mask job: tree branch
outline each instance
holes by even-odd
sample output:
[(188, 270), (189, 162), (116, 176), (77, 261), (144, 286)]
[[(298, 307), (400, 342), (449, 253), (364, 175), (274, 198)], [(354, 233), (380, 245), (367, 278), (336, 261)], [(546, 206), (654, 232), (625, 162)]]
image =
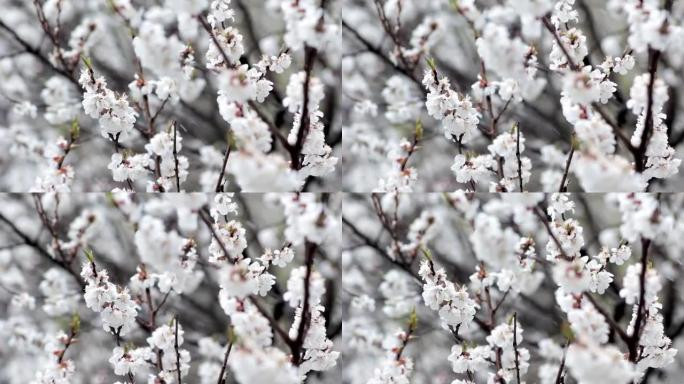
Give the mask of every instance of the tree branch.
[(311, 317), (309, 305), (310, 299), (310, 284), (313, 267), (314, 257), (317, 249), (317, 245), (308, 241), (305, 242), (306, 273), (304, 281), (304, 297), (300, 322), (298, 326), (298, 331), (297, 336), (293, 343), (292, 354), (293, 365), (298, 366), (302, 363), (303, 353), (303, 346), (306, 334), (308, 330)]

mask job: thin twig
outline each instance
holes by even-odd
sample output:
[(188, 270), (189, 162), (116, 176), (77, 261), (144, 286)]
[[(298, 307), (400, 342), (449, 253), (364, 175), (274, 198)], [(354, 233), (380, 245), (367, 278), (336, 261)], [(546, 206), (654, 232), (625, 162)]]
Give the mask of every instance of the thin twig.
[(207, 216), (205, 210), (199, 210), (198, 214), (201, 219), (206, 225), (211, 232), (212, 236), (216, 239), (226, 258), (232, 262), (236, 262), (230, 255), (225, 245), (219, 236), (214, 229), (213, 224)]
[(570, 168), (575, 149), (575, 146), (571, 139), (571, 148), (567, 159), (566, 162), (563, 174), (560, 185), (559, 192), (567, 192), (567, 188), (566, 183)]
[(182, 384), (181, 370), (180, 363), (179, 340), (178, 342), (179, 325), (178, 318), (177, 314), (174, 321), (175, 323), (175, 338), (174, 345), (176, 357), (176, 368), (177, 374), (178, 384)]
[[(142, 96), (142, 111), (148, 126), (146, 130), (139, 130), (148, 140), (156, 133), (155, 122), (157, 115), (163, 108), (166, 103), (165, 99), (160, 108), (154, 116), (152, 116), (149, 100), (149, 95), (145, 93)], [(138, 87), (142, 88), (146, 83), (141, 58), (133, 51), (133, 63), (136, 70), (137, 78), (136, 83)], [(137, 37), (137, 31), (131, 22), (131, 20), (124, 15), (119, 8), (112, 4), (113, 11), (123, 20), (130, 32), (131, 42)]]
[(630, 337), (627, 334), (615, 321), (595, 300), (588, 292), (584, 292), (584, 295), (599, 313), (601, 313), (613, 330), (615, 330), (622, 340), (629, 345), (630, 341)]
[[(251, 100), (247, 103), (268, 126), (270, 131), (287, 150), (292, 157), (293, 152), (292, 147), (287, 140), (287, 139), (278, 129), (266, 116), (258, 107), (258, 105), (253, 101)], [(227, 68), (235, 67), (235, 65), (231, 63), (229, 58), (222, 46), (220, 44), (212, 28), (203, 16), (199, 15), (197, 17), (200, 23), (208, 34), (221, 55)], [(292, 159), (293, 163), (295, 160), (293, 157)]]
[(215, 190), (215, 192), (223, 192), (224, 189), (223, 184), (223, 180), (225, 173), (226, 166), (231, 152), (231, 147), (230, 143), (228, 143), (226, 151), (224, 157), (221, 169)]
[(177, 148), (177, 123), (175, 120), (172, 125), (173, 125), (173, 152), (175, 172), (175, 178), (176, 182), (177, 192), (181, 192), (180, 185), (179, 168), (179, 164)]
[(550, 21), (548, 15), (542, 18), (543, 25), (551, 32), (557, 44), (561, 49), (565, 56), (570, 69), (576, 72), (580, 70), (579, 65), (575, 63), (572, 57), (569, 53), (566, 47), (563, 43), (555, 27)]
[[(151, 296), (151, 290), (148, 286), (145, 290), (147, 305), (148, 303), (149, 319), (149, 325), (150, 329), (156, 329), (156, 316), (157, 312), (154, 308), (154, 307)], [(142, 266), (143, 270), (143, 274), (147, 272), (144, 272), (144, 264)]]
[[(401, 346), (397, 350), (395, 354), (395, 361), (400, 361), (403, 353), (407, 346), (411, 338), (417, 327), (417, 318), (415, 311), (411, 313), (407, 332), (406, 332), (403, 340)], [(453, 332), (458, 338), (458, 328)]]
[(226, 380), (225, 379), (225, 374), (227, 366), (228, 359), (232, 349), (233, 345), (233, 341), (229, 339), (229, 343), (225, 352), (223, 361), (217, 384), (225, 384)]
[(567, 351), (568, 348), (570, 343), (567, 339), (564, 349), (562, 357), (556, 378), (556, 384), (562, 384), (564, 381), (563, 377), (563, 373), (565, 366), (565, 362)]
[(63, 149), (64, 153), (57, 161), (57, 168), (58, 170), (62, 169), (65, 160), (68, 155), (73, 148), (78, 137), (78, 128), (71, 127), (69, 134), (69, 138), (66, 147)]
[(516, 154), (518, 169), (518, 174), (520, 193), (524, 192), (522, 172), (522, 164), (520, 148), (520, 128), (518, 124), (516, 123), (515, 127), (516, 131)]
[(382, 52), (380, 48), (375, 47), (372, 43), (343, 20), (342, 23), (343, 28), (351, 33), (357, 41), (359, 41), (367, 50), (375, 55), (383, 61), (387, 65), (391, 67), (416, 84), (421, 91), (425, 94), (427, 93), (420, 79), (415, 76), (414, 74), (403, 67), (398, 65)]
[(536, 216), (541, 220), (545, 227), (549, 235), (554, 242), (558, 249), (562, 257), (566, 260), (572, 260), (572, 258), (568, 256), (563, 247), (561, 243), (553, 231), (551, 227), (548, 219), (543, 211), (539, 207), (535, 207), (533, 210)]
[(508, 98), (506, 102), (502, 108), (494, 118), (493, 121), (494, 128), (497, 124), (500, 119), (506, 111), (512, 102), (513, 96), (512, 96)]
[(171, 291), (169, 290), (164, 296), (161, 301), (152, 312), (155, 316), (157, 314), (162, 307), (166, 302), (169, 296)]
[(170, 98), (170, 96), (167, 96), (163, 101), (161, 105), (154, 115), (151, 116), (151, 119), (154, 123), (168, 102)]
[(64, 344), (64, 348), (59, 352), (58, 357), (58, 364), (59, 366), (62, 362), (67, 350), (76, 340), (76, 335), (78, 332), (78, 328), (76, 324), (78, 324), (76, 322), (72, 321), (70, 328), (69, 334)]
[(509, 287), (504, 293), (504, 294), (497, 304), (494, 307), (492, 311), (494, 315), (496, 313), (503, 303), (507, 297), (510, 291), (511, 291), (511, 287)]
[[(609, 118), (607, 114), (598, 103), (591, 103), (592, 108), (599, 113), (605, 122), (610, 125), (613, 130), (613, 132), (633, 156), (638, 167), (640, 157), (638, 149), (633, 146), (628, 138), (623, 133), (618, 126)], [(553, 36), (563, 53), (572, 71), (579, 72), (581, 69), (579, 65), (574, 62), (567, 49), (561, 40), (557, 30), (549, 20), (548, 15), (542, 18), (543, 23), (546, 28)]]
[(294, 341), (289, 336), (288, 332), (283, 329), (278, 323), (273, 316), (268, 313), (261, 305), (255, 297), (251, 296), (248, 298), (250, 301), (260, 313), (263, 316), (268, 320), (271, 326), (292, 351), (294, 350)]
[(228, 67), (235, 66), (231, 64), (231, 61), (221, 45), (220, 44), (212, 28), (208, 23), (204, 17), (198, 14), (197, 18), (200, 22), (203, 27), (208, 33), (214, 44), (219, 51), (222, 56), (225, 65)]
[(516, 374), (517, 384), (521, 384), (520, 372), (519, 359), (518, 345), (517, 340), (517, 312), (515, 312), (513, 316), (514, 327), (513, 332), (513, 341), (514, 357)]
[(641, 329), (645, 312), (649, 310), (645, 307), (646, 281), (646, 274), (648, 267), (648, 254), (651, 243), (651, 239), (642, 239), (642, 253), (640, 278), (639, 301), (632, 336), (631, 334), (629, 345), (629, 360), (633, 362), (637, 362), (638, 356), (638, 348)]
[(352, 232), (357, 237), (362, 240), (365, 245), (373, 249), (384, 258), (397, 266), (402, 270), (413, 277), (418, 283), (422, 284), (422, 281), (417, 273), (412, 270), (409, 266), (391, 257), (383, 247), (359, 230), (353, 223), (343, 216), (342, 218), (343, 224), (349, 228)]
[(48, 231), (52, 238), (53, 248), (61, 259), (66, 265), (70, 265), (71, 261), (66, 255), (63, 250), (60, 244), (61, 242), (55, 226), (57, 223), (53, 221), (53, 222), (50, 221), (44, 208), (41, 199), (41, 195), (34, 194), (32, 196), (34, 200), (34, 204), (39, 217), (44, 226)]
[(86, 284), (78, 273), (73, 270), (70, 266), (62, 261), (52, 257), (52, 255), (35, 240), (30, 237), (24, 232), (19, 229), (15, 224), (1, 213), (0, 214), (0, 221), (4, 222), (14, 233), (22, 239), (25, 244), (36, 250), (39, 254), (52, 263), (63, 269), (73, 277), (81, 288), (82, 291)]
[(317, 244), (307, 241), (305, 243), (306, 272), (304, 282), (304, 296), (302, 305), (302, 309), (300, 321), (297, 332), (297, 336), (294, 341), (293, 346), (293, 354), (292, 361), (295, 366), (299, 366), (302, 362), (303, 354), (303, 347), (305, 335), (308, 331), (309, 324), (311, 317), (309, 305), (310, 300), (311, 278), (313, 267), (314, 258), (317, 248)]
[(2, 21), (0, 19), (0, 27), (8, 32), (12, 37), (16, 41), (29, 53), (34, 56), (45, 65), (52, 69), (52, 70), (66, 78), (80, 89), (78, 81), (74, 75), (56, 66), (46, 57), (40, 52), (39, 48), (36, 48), (27, 42), (16, 33), (14, 28), (11, 28)]
[(40, 25), (43, 30), (53, 45), (53, 51), (58, 61), (66, 72), (73, 72), (71, 67), (65, 61), (62, 50), (60, 45), (58, 33), (59, 33), (59, 17), (61, 13), (61, 5), (58, 1), (57, 27), (55, 31), (52, 30), (43, 9), (42, 5), (39, 0), (34, 0), (33, 2)]

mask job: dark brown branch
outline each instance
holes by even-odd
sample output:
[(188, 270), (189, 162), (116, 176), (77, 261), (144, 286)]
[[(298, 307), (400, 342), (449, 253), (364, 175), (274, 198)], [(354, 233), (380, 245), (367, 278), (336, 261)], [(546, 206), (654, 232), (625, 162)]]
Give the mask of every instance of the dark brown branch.
[[(288, 151), (292, 155), (293, 151), (286, 138), (270, 120), (265, 115), (258, 107), (254, 101), (248, 101), (248, 104), (268, 126), (270, 131), (281, 143)], [(198, 14), (197, 18), (210, 37), (213, 43), (216, 47), (224, 60), (226, 67), (235, 66), (230, 63), (228, 56), (223, 48), (220, 44), (213, 30), (204, 17)], [(293, 157), (292, 162), (296, 161)]]
[(243, 0), (236, 0), (235, 4), (242, 14), (242, 18), (244, 22), (245, 29), (258, 56), (260, 58), (264, 55), (259, 44), (260, 40), (254, 28), (254, 23), (251, 15), (248, 8)]
[(2, 214), (0, 212), (0, 221), (4, 222), (14, 233), (22, 239), (25, 244), (35, 249), (39, 254), (52, 263), (68, 272), (75, 280), (78, 284), (82, 291), (85, 287), (85, 283), (79, 274), (73, 270), (69, 264), (62, 260), (59, 260), (52, 255), (35, 240), (30, 237), (24, 232), (19, 229), (14, 223)]
[(300, 169), (302, 166), (301, 152), (310, 128), (309, 104), (310, 94), (310, 84), (312, 72), (317, 55), (317, 50), (314, 48), (306, 46), (305, 49), (305, 65), (304, 63), (305, 80), (303, 86), (303, 102), (302, 111), (300, 117), (300, 124), (297, 133), (297, 138), (293, 148), (293, 157), (291, 167), (296, 170)]
[(565, 367), (565, 363), (567, 351), (570, 342), (566, 340), (566, 345), (565, 345), (562, 357), (556, 377), (556, 379), (555, 383), (558, 384), (563, 384), (564, 382), (563, 372)]
[[(156, 133), (155, 122), (157, 115), (163, 108), (166, 101), (166, 99), (160, 108), (154, 116), (152, 115), (149, 100), (149, 94), (142, 94), (142, 112), (146, 122), (147, 122), (147, 130), (139, 130), (146, 138), (150, 138)], [(140, 87), (144, 86), (146, 82), (141, 60), (134, 51), (133, 54), (133, 62), (137, 76), (137, 85)], [(131, 41), (137, 37), (137, 33), (136, 28), (132, 25), (130, 20), (115, 6), (112, 4), (113, 11), (123, 20), (130, 32)]]
[(72, 262), (66, 255), (60, 245), (60, 240), (59, 235), (55, 227), (56, 222), (51, 222), (46, 213), (42, 204), (41, 195), (33, 194), (32, 197), (33, 197), (36, 210), (41, 221), (44, 226), (48, 231), (52, 238), (53, 248), (64, 263), (68, 265)]
[(523, 180), (522, 173), (522, 164), (520, 148), (520, 128), (518, 124), (516, 122), (515, 130), (516, 128), (516, 154), (518, 170), (519, 188), (521, 193), (524, 192)]
[(393, 258), (389, 255), (385, 249), (376, 242), (366, 235), (359, 230), (354, 224), (343, 216), (342, 218), (343, 224), (349, 228), (365, 245), (373, 249), (384, 258), (388, 261), (397, 266), (402, 270), (413, 277), (419, 284), (422, 284), (422, 281), (417, 273), (412, 270), (409, 265), (404, 264)]
[(426, 93), (421, 81), (414, 75), (406, 69), (396, 64), (388, 57), (382, 52), (380, 48), (377, 48), (364, 37), (362, 36), (353, 28), (342, 19), (342, 24), (343, 28), (351, 33), (355, 38), (358, 41), (370, 52), (374, 54), (379, 58), (387, 65), (391, 67), (403, 75), (416, 84), (423, 93)]
[(215, 192), (224, 192), (223, 181), (227, 164), (231, 151), (231, 147), (230, 143), (228, 143), (226, 151), (224, 157), (221, 169), (215, 190)]
[(637, 149), (631, 143), (630, 139), (622, 132), (620, 128), (608, 115), (598, 103), (592, 103), (592, 106), (596, 112), (598, 112), (606, 123), (611, 126), (613, 132), (616, 136), (623, 144), (628, 151), (636, 158), (637, 156)]
[(648, 267), (648, 256), (651, 240), (649, 239), (642, 239), (642, 253), (641, 266), (640, 281), (639, 300), (633, 332), (630, 338), (629, 347), (629, 360), (633, 362), (637, 362), (638, 356), (638, 349), (641, 329), (645, 313), (649, 309), (645, 307), (646, 275)]
[(231, 61), (220, 44), (212, 28), (208, 23), (204, 17), (198, 14), (197, 18), (200, 22), (203, 27), (207, 32), (209, 34), (212, 41), (218, 50), (222, 57), (227, 68), (231, 66)]
[(637, 172), (642, 173), (646, 167), (647, 158), (646, 153), (654, 128), (653, 104), (654, 92), (654, 88), (657, 72), (658, 63), (661, 55), (660, 51), (649, 48), (649, 81), (647, 95), (647, 107), (645, 116), (644, 127), (639, 145), (637, 149), (637, 155), (635, 169)]
[(75, 76), (67, 71), (60, 68), (51, 63), (49, 59), (42, 54), (39, 49), (34, 47), (18, 35), (13, 28), (10, 27), (0, 20), (0, 27), (9, 33), (15, 41), (19, 43), (23, 47), (25, 51), (34, 56), (45, 65), (54, 71), (67, 79), (77, 87), (80, 89), (80, 86)]
[[(637, 163), (639, 158), (637, 149), (632, 146), (630, 141), (621, 131), (617, 124), (612, 121), (598, 103), (592, 103), (591, 105), (611, 127), (614, 133), (634, 157)], [(571, 70), (578, 72), (581, 70), (580, 66), (575, 63), (569, 53), (566, 47), (563, 45), (557, 30), (552, 24), (546, 15), (542, 20), (546, 28), (553, 36), (565, 56)]]
[[(410, 314), (410, 318), (407, 332), (406, 332), (403, 340), (401, 346), (397, 350), (395, 356), (395, 361), (400, 361), (403, 353), (407, 346), (411, 338), (417, 327), (417, 317), (415, 311)], [(458, 329), (454, 330), (452, 328), (452, 333), (458, 338)]]
[(251, 296), (250, 295), (249, 299), (251, 303), (255, 306), (262, 316), (266, 318), (271, 326), (286, 344), (287, 344), (292, 352), (294, 347), (294, 342), (289, 336), (288, 332), (284, 330), (272, 316), (261, 306), (255, 297)]
[(571, 148), (567, 158), (563, 174), (560, 185), (559, 192), (567, 192), (567, 187), (566, 183), (574, 153), (575, 149), (574, 140), (571, 140)]
[(156, 315), (166, 302), (171, 292), (171, 290), (169, 290), (164, 296), (161, 301), (152, 312), (155, 316)]
[(34, 0), (33, 2), (40, 25), (43, 30), (53, 45), (53, 50), (58, 61), (64, 70), (69, 73), (73, 70), (66, 62), (64, 58), (59, 40), (59, 17), (61, 13), (61, 5), (58, 1), (58, 11), (57, 18), (58, 26), (54, 31), (51, 27), (45, 15), (41, 4), (39, 0)]
[(306, 272), (304, 282), (304, 299), (302, 305), (302, 309), (300, 321), (297, 332), (297, 336), (293, 342), (292, 355), (292, 361), (295, 366), (299, 366), (302, 362), (303, 356), (303, 347), (305, 336), (308, 331), (309, 324), (311, 319), (310, 306), (310, 287), (314, 258), (317, 248), (317, 244), (306, 241), (305, 244)]
[(262, 120), (266, 123), (270, 131), (287, 151), (292, 157), (293, 150), (287, 139), (274, 123), (270, 120), (254, 101), (249, 101), (248, 104), (256, 113), (259, 117)]
[(76, 341), (76, 336), (79, 330), (79, 324), (80, 320), (77, 317), (72, 320), (70, 327), (69, 334), (64, 344), (64, 348), (59, 352), (58, 357), (58, 366), (62, 363), (64, 356), (69, 347)]
[(217, 383), (218, 384), (224, 384), (226, 383), (225, 374), (227, 366), (229, 356), (231, 352), (233, 345), (233, 341), (229, 339), (226, 351), (224, 355), (224, 357), (221, 369)]
[(212, 236), (216, 239), (226, 258), (227, 259), (232, 262), (236, 262), (230, 255), (225, 245), (216, 232), (211, 221), (207, 216), (206, 212), (203, 210), (199, 210), (198, 214), (201, 219), (206, 225), (211, 232)]
[(167, 96), (163, 101), (161, 105), (154, 115), (151, 116), (151, 121), (154, 123), (168, 102), (170, 98), (170, 96)]
[(498, 122), (501, 118), (505, 112), (506, 112), (512, 101), (513, 97), (512, 96), (508, 98), (508, 99), (502, 108), (494, 118), (493, 120), (493, 124), (496, 128), (496, 126)]
[(510, 286), (504, 293), (502, 297), (492, 310), (492, 313), (495, 315), (507, 297), (509, 293), (511, 290)]
[(178, 316), (176, 316), (174, 321), (175, 325), (175, 335), (174, 346), (176, 357), (176, 367), (178, 384), (182, 384), (181, 370), (180, 361), (179, 340), (178, 339), (179, 327)]
[(562, 257), (566, 260), (573, 260), (565, 251), (556, 235), (554, 233), (551, 227), (548, 219), (543, 211), (539, 207), (535, 207), (533, 210), (537, 217), (541, 220), (544, 225), (546, 229), (548, 234), (554, 242), (558, 249)]
[[(149, 328), (153, 330), (156, 329), (156, 316), (157, 312), (154, 308), (151, 295), (151, 290), (148, 286), (145, 290), (146, 299), (148, 307), (149, 317)], [(143, 263), (142, 267), (143, 273), (146, 273), (145, 268)]]
[(175, 177), (177, 192), (181, 192), (180, 186), (179, 165), (178, 155), (177, 148), (177, 123), (175, 120), (173, 123), (173, 153), (175, 173)]
[(513, 340), (514, 358), (516, 375), (517, 383), (521, 384), (520, 372), (519, 357), (517, 338), (517, 311), (513, 316)]
[(561, 49), (565, 56), (570, 69), (576, 72), (580, 70), (580, 68), (578, 64), (574, 62), (566, 47), (563, 43), (555, 27), (551, 22), (547, 16), (542, 18), (542, 21), (547, 30), (552, 34), (557, 44)]
[(399, 37), (400, 19), (397, 20), (397, 25), (393, 28), (390, 23), (390, 22), (385, 13), (384, 4), (379, 0), (374, 0), (379, 19), (383, 28), (394, 44), (396, 55), (403, 66), (403, 67), (412, 72), (415, 68), (415, 66), (410, 64), (407, 58), (405, 57), (403, 52), (404, 46)]
[(615, 321), (611, 315), (602, 308), (588, 292), (584, 292), (583, 294), (599, 313), (601, 313), (606, 320), (614, 331), (618, 334), (623, 341), (629, 345), (630, 341), (629, 342), (630, 338), (627, 334)]

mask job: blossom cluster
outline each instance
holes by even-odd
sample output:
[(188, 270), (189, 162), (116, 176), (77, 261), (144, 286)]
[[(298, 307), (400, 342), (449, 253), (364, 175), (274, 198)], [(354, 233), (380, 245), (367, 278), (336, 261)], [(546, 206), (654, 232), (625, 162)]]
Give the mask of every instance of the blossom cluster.
[(0, 0), (0, 341), (0, 383), (229, 384), (525, 384), (680, 383), (684, 313), (680, 310), (684, 245), (683, 145), (684, 1), (664, 0)]
[(677, 352), (682, 347), (680, 311), (676, 292), (682, 287), (677, 272), (681, 257), (681, 195), (667, 195), (620, 193), (584, 195), (563, 193), (479, 194), (460, 191), (446, 194), (401, 194), (349, 195), (344, 202), (343, 302), (349, 314), (344, 336), (345, 381), (351, 383), (544, 383), (575, 382), (580, 384), (670, 382), (681, 368)]
[[(678, 43), (684, 39), (684, 7), (672, 1), (613, 0), (601, 2), (566, 0), (510, 1), (425, 1), (388, 0), (350, 3), (343, 14), (343, 42), (347, 53), (343, 59), (344, 162), (343, 189), (358, 192), (434, 192), (461, 189), (484, 192), (561, 191), (607, 192), (676, 191), (680, 184), (682, 125), (677, 113), (682, 101), (674, 98), (682, 88), (683, 51)], [(424, 137), (417, 149), (401, 158), (407, 176), (377, 179), (374, 173), (395, 174), (397, 160), (397, 143), (410, 142), (413, 134), (406, 128), (418, 121), (424, 128)]]
[(0, 381), (10, 383), (193, 383), (302, 383), (310, 379), (320, 383), (339, 383), (341, 314), (339, 304), (340, 196), (306, 193), (268, 194), (136, 194), (120, 192), (109, 194), (70, 194), (0, 195), (0, 239), (3, 244), (15, 243), (0, 250), (0, 335), (9, 347), (0, 351)]
[(0, 5), (5, 12), (0, 21), (0, 57), (3, 81), (0, 104), (0, 190), (26, 192), (112, 191), (116, 190), (158, 192), (202, 191), (291, 192), (313, 189), (331, 192), (337, 191), (338, 148), (342, 137), (336, 113), (339, 76), (341, 1), (300, 0), (273, 0), (258, 2), (242, 0), (158, 1), (109, 0), (84, 4), (71, 0), (44, 0), (20, 3), (2, 0)]

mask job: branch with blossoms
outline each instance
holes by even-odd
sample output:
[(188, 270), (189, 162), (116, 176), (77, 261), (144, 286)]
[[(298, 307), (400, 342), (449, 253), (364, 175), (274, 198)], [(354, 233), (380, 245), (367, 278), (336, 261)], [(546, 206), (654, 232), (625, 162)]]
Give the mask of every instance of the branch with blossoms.
[[(613, 193), (587, 196), (560, 193), (480, 194), (461, 191), (447, 194), (402, 194), (348, 195), (344, 202), (345, 247), (348, 260), (343, 269), (343, 299), (349, 330), (343, 350), (346, 366), (344, 380), (350, 383), (414, 382), (491, 383), (647, 383), (656, 378), (666, 381), (682, 368), (676, 357), (681, 344), (679, 297), (663, 287), (681, 288), (682, 281), (671, 269), (679, 270), (682, 201), (677, 195)], [(419, 319), (419, 332), (400, 356), (411, 363), (402, 365), (387, 357), (388, 346), (397, 345), (396, 329), (409, 316)], [(408, 253), (417, 249), (422, 257), (404, 260), (395, 250)], [(386, 212), (398, 212), (387, 230)]]
[(418, 324), (418, 320), (415, 311), (409, 314), (408, 326), (406, 331), (400, 330), (383, 341), (382, 347), (386, 352), (386, 356), (382, 366), (375, 370), (373, 377), (367, 382), (370, 384), (380, 384), (390, 382), (403, 382), (408, 381), (411, 376), (413, 369), (413, 360), (404, 356), (404, 352), (416, 331)]
[[(160, 4), (154, 1), (105, 0), (82, 8), (67, 0), (37, 0), (24, 4), (4, 3), (5, 14), (0, 20), (0, 38), (8, 81), (0, 89), (0, 112), (3, 122), (0, 146), (3, 150), (0, 183), (4, 190), (46, 192), (125, 190), (155, 192), (184, 191), (237, 191), (254, 192), (320, 190), (337, 190), (335, 176), (338, 160), (334, 153), (341, 142), (341, 129), (337, 126), (335, 94), (339, 79), (338, 41), (340, 2), (313, 0), (254, 3), (237, 0), (167, 1)], [(79, 126), (80, 136), (68, 126)], [(49, 51), (40, 41), (49, 41)]]
[[(456, 0), (430, 5), (401, 0), (351, 3), (343, 18), (343, 38), (346, 53), (343, 92), (346, 173), (342, 183), (346, 189), (358, 192), (449, 191), (466, 188), (471, 191), (508, 192), (540, 191), (635, 192), (651, 190), (674, 191), (679, 182), (681, 124), (679, 120), (681, 76), (669, 77), (669, 73), (680, 73), (684, 51), (676, 44), (684, 35), (682, 12), (672, 1), (622, 1), (590, 2), (583, 0), (488, 1)], [(378, 183), (370, 175), (375, 173), (392, 174), (397, 143), (410, 137), (404, 125), (417, 120), (424, 122), (426, 137), (423, 149), (413, 162), (411, 179), (384, 178)]]
[[(338, 303), (341, 196), (298, 193), (235, 196), (231, 193), (154, 195), (119, 192), (108, 195), (48, 194), (2, 196), (0, 212), (0, 244), (15, 244), (12, 249), (1, 249), (3, 263), (0, 278), (0, 305), (3, 309), (0, 327), (13, 352), (1, 351), (0, 381), (10, 383), (61, 383), (86, 381), (93, 377), (120, 383), (252, 383), (256, 382), (301, 383), (314, 376), (321, 383), (339, 383), (338, 346), (341, 313)], [(34, 367), (17, 372), (15, 367)]]

